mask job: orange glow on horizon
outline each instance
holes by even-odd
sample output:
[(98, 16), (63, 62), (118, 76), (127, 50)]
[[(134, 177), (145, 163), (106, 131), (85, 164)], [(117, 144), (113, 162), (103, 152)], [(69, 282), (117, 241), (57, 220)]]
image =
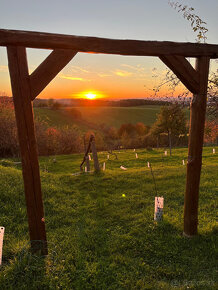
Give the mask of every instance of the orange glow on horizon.
[(96, 95), (97, 96), (95, 93), (89, 92), (84, 95), (86, 98), (91, 100), (96, 99)]
[(102, 94), (96, 91), (84, 91), (86, 92), (82, 92), (76, 95), (72, 95), (77, 98), (81, 98), (89, 100), (94, 100), (102, 98), (104, 98), (106, 97)]

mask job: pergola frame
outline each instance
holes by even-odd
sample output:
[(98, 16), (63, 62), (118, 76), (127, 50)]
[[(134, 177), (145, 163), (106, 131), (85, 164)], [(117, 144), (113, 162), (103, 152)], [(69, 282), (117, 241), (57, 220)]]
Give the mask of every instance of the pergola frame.
[[(39, 245), (42, 255), (47, 255), (47, 248), (45, 224), (39, 167), (33, 115), (32, 102), (37, 96), (50, 82), (69, 62), (78, 52), (113, 54), (139, 56), (155, 56), (160, 58), (174, 73), (181, 81), (194, 95), (191, 105), (187, 170), (186, 188), (184, 204), (184, 236), (192, 236), (197, 234), (199, 188), (202, 158), (202, 152), (205, 118), (207, 94), (208, 76), (210, 59), (214, 58), (218, 58), (218, 45), (212, 44), (186, 43), (151, 41), (127, 40), (120, 40), (101, 38), (76, 36), (57, 34), (12, 30), (6, 30), (0, 29), (0, 46), (7, 46), (8, 61), (13, 97), (22, 162), (22, 168), (27, 209), (30, 239), (32, 248), (34, 252)], [(29, 74), (26, 53), (26, 48), (53, 49), (51, 53), (35, 70), (30, 76)], [(196, 68), (193, 68), (185, 57), (192, 57), (196, 58)]]

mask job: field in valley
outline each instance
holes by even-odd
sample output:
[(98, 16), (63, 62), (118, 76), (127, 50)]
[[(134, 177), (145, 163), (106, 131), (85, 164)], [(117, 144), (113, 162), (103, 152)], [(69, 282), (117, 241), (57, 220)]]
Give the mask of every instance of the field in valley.
[(35, 108), (34, 111), (36, 116), (45, 121), (50, 125), (57, 126), (71, 125), (74, 124), (78, 126), (83, 130), (87, 130), (91, 129), (96, 128), (101, 124), (105, 124), (108, 126), (113, 126), (119, 128), (121, 124), (126, 123), (131, 123), (136, 124), (137, 122), (141, 122), (150, 127), (155, 121), (156, 117), (160, 110), (160, 106), (151, 105), (151, 106), (125, 107), (75, 107), (81, 114), (81, 119), (76, 119), (70, 116), (69, 112), (69, 108), (57, 110), (52, 110), (48, 108)]
[[(191, 239), (184, 238), (182, 234), (183, 228), (183, 210), (186, 168), (181, 161), (187, 157), (187, 148), (173, 149), (173, 156), (164, 156), (164, 149), (143, 150), (137, 150), (138, 160), (132, 150), (117, 152), (118, 160), (112, 154), (108, 161), (106, 152), (99, 152), (99, 158), (100, 164), (106, 163), (106, 170), (99, 173), (79, 173), (79, 167), (83, 156), (79, 154), (44, 157), (40, 157), (40, 166), (49, 252), (47, 257), (43, 258), (29, 254), (28, 228), (22, 180), (21, 165), (13, 162), (18, 160), (9, 159), (0, 161), (0, 226), (5, 226), (5, 232), (3, 252), (3, 264), (0, 269), (0, 281), (1, 289), (184, 289), (216, 289), (216, 255), (217, 231), (215, 213), (217, 198), (217, 153), (212, 155), (212, 147), (206, 147), (203, 151), (203, 159), (199, 205), (199, 235)], [(157, 223), (153, 221), (154, 211), (154, 199), (156, 195), (164, 197), (164, 217), (162, 222)], [(148, 160), (152, 165), (157, 187), (156, 193), (151, 173), (147, 165)], [(126, 172), (120, 168), (121, 165), (127, 168)], [(91, 166), (93, 171), (93, 160)]]

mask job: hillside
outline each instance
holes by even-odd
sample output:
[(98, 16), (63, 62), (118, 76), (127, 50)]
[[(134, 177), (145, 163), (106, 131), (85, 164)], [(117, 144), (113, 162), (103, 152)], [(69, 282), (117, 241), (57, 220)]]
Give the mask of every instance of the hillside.
[[(110, 127), (119, 128), (122, 124), (126, 123), (130, 123), (135, 124), (141, 122), (150, 127), (155, 122), (161, 106), (155, 105), (145, 105), (147, 106), (127, 107), (76, 107), (70, 108), (68, 107), (57, 110), (52, 110), (49, 108), (34, 108), (35, 116), (46, 122), (51, 126), (67, 126), (76, 125), (83, 131), (87, 131), (93, 129), (98, 130), (100, 124), (105, 124)], [(70, 110), (75, 109), (81, 113), (81, 118), (75, 118), (71, 115)], [(189, 118), (189, 110), (185, 109), (186, 116)]]
[[(10, 160), (0, 162), (0, 202), (1, 206), (0, 225), (5, 227), (5, 233), (3, 253), (3, 263), (0, 273), (0, 279), (1, 289), (138, 289), (212, 289), (216, 289), (216, 263), (215, 250), (217, 235), (216, 221), (214, 213), (217, 193), (216, 180), (217, 158), (216, 154), (212, 154), (212, 148), (208, 147), (203, 149), (203, 159), (199, 206), (199, 236), (192, 239), (184, 238), (182, 234), (183, 226), (183, 211), (186, 167), (182, 165), (182, 160), (187, 158), (187, 149), (174, 149), (172, 157), (164, 156), (163, 150), (137, 150), (139, 159), (136, 159), (133, 150), (117, 152), (118, 160), (111, 156), (107, 161), (107, 152), (99, 152), (100, 163), (106, 162), (106, 170), (100, 174), (86, 173), (77, 174), (83, 156), (78, 154), (53, 157), (40, 157), (40, 164), (47, 234), (48, 239), (49, 255), (43, 258), (29, 254), (28, 229), (21, 171), (20, 165)], [(157, 223), (153, 221), (154, 211), (154, 195), (164, 196), (164, 218), (162, 222)], [(147, 166), (147, 160), (151, 163), (156, 181), (158, 193), (156, 195), (150, 170)], [(126, 166), (126, 171), (120, 170), (120, 165)]]
[(146, 125), (150, 126), (156, 121), (156, 116), (160, 109), (160, 106), (140, 106), (138, 107), (75, 107), (81, 114), (81, 119), (74, 118), (69, 114), (70, 108), (66, 108), (58, 110), (52, 110), (48, 108), (34, 108), (35, 116), (45, 121), (50, 125), (59, 126), (70, 125), (74, 124), (79, 126), (82, 130), (86, 130), (95, 128), (104, 123), (105, 124), (119, 128), (121, 124), (126, 123), (133, 123), (142, 122)]

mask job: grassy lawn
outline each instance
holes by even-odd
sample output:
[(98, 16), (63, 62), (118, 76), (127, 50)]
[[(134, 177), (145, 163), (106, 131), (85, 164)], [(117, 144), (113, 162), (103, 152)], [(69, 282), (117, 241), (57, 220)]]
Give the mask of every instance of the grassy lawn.
[[(182, 234), (183, 228), (183, 208), (186, 170), (181, 161), (187, 157), (187, 149), (174, 149), (172, 157), (163, 155), (164, 150), (137, 150), (139, 159), (136, 159), (133, 150), (117, 152), (118, 160), (111, 155), (108, 161), (106, 152), (99, 152), (100, 163), (106, 162), (106, 171), (97, 174), (93, 173), (84, 173), (77, 175), (71, 175), (78, 172), (82, 156), (78, 154), (63, 156), (40, 157), (40, 163), (49, 253), (47, 257), (43, 258), (29, 254), (28, 228), (20, 164), (14, 164), (12, 160), (0, 161), (0, 226), (5, 226), (5, 232), (3, 252), (3, 264), (0, 268), (0, 289), (188, 289), (216, 289), (216, 257), (217, 231), (215, 215), (217, 196), (217, 153), (212, 155), (212, 147), (206, 147), (203, 152), (203, 159), (199, 205), (199, 235), (191, 239), (184, 238)], [(162, 222), (157, 223), (153, 221), (155, 191), (150, 170), (147, 166), (147, 160), (152, 164), (157, 186), (158, 196), (164, 196), (164, 218)], [(126, 167), (126, 172), (120, 169), (121, 164)], [(93, 160), (91, 166), (93, 170)]]

